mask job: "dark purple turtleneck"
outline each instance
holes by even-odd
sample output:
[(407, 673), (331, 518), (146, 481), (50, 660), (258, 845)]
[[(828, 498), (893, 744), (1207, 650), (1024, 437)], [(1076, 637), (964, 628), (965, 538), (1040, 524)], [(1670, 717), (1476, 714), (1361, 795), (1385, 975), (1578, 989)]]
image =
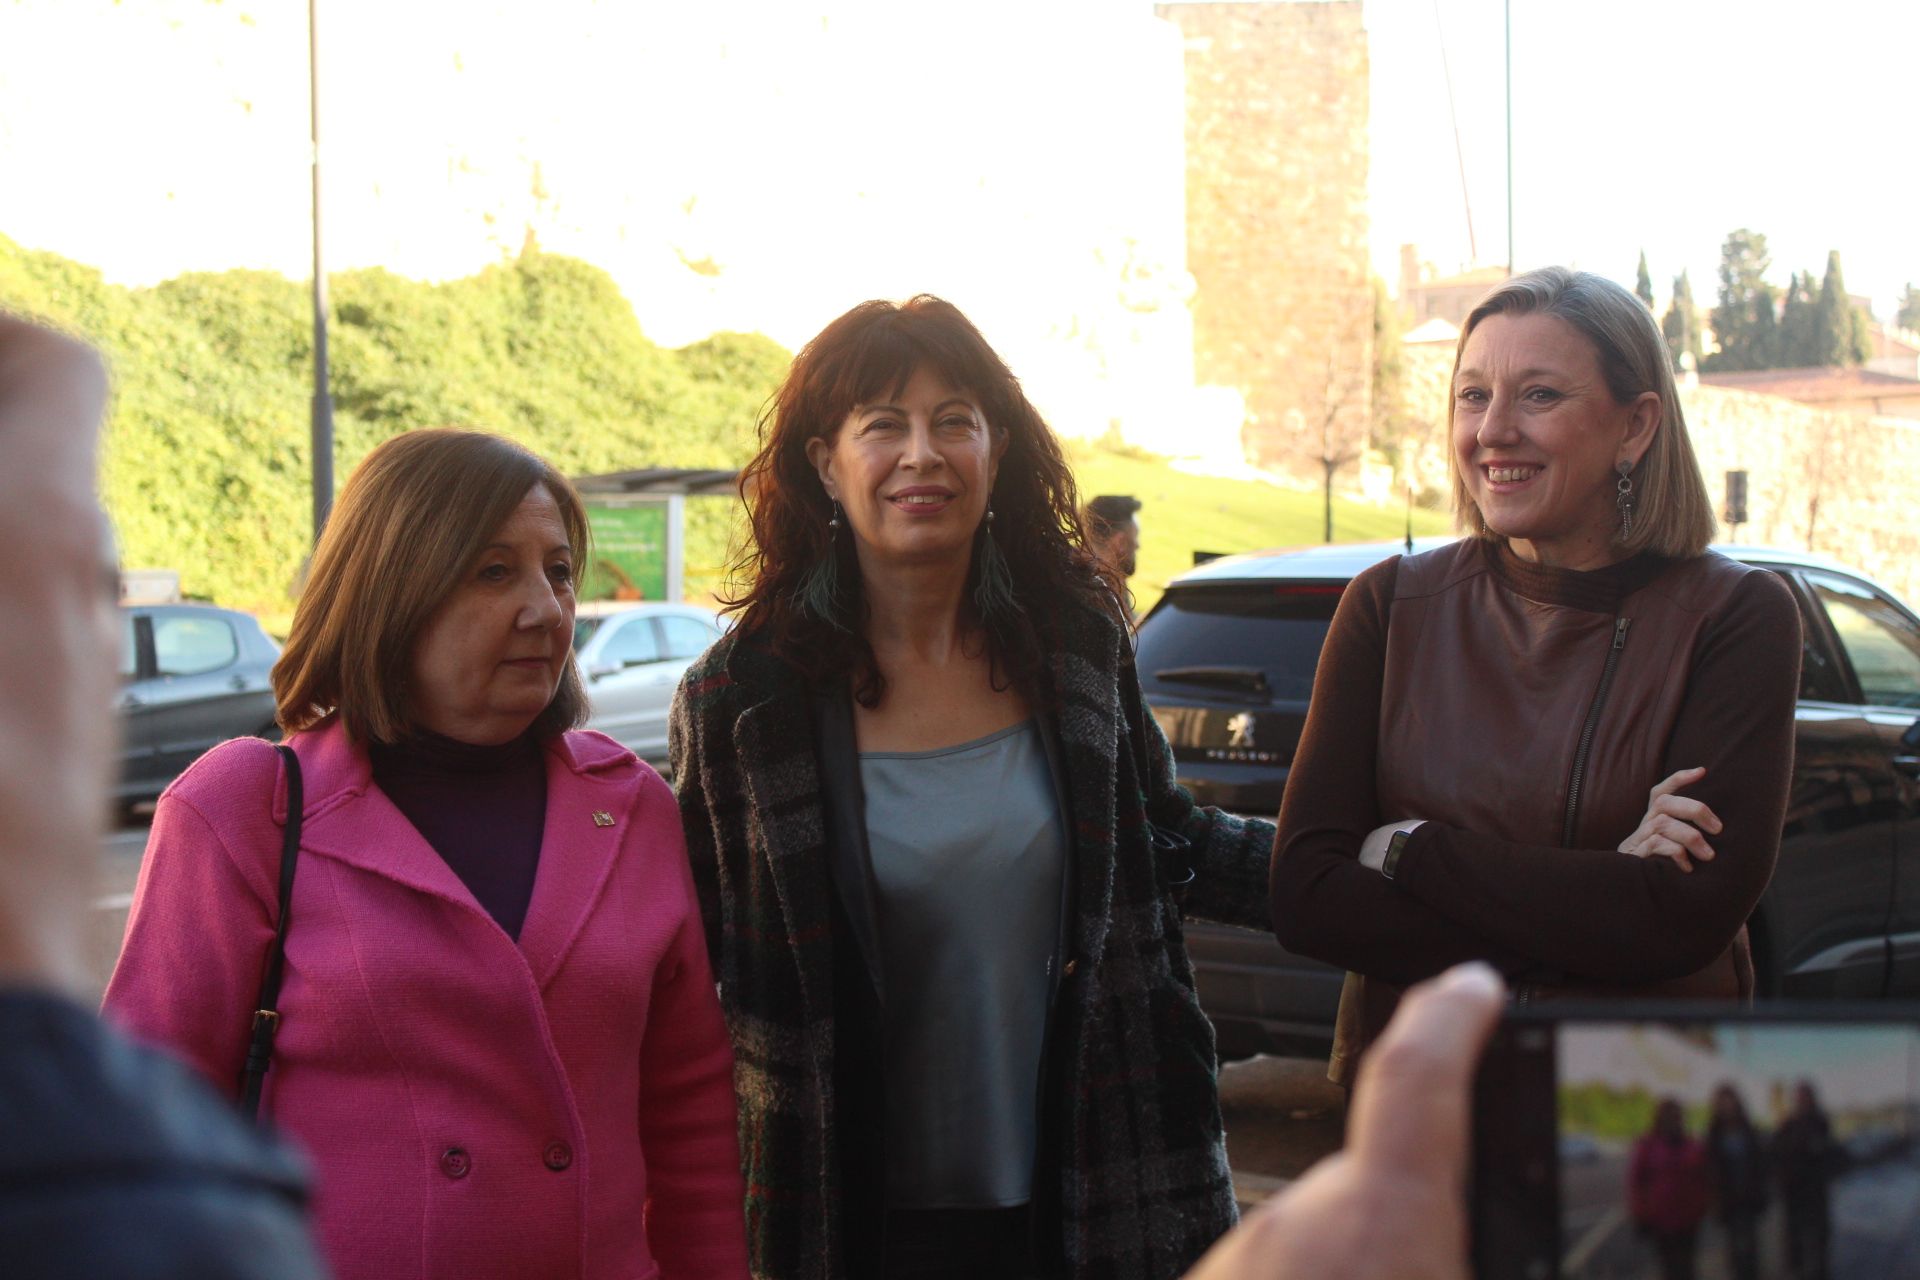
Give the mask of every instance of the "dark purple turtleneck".
[(536, 874), (544, 826), (546, 781), (543, 752), (529, 735), (498, 746), (472, 745), (431, 733), (395, 745), (371, 743), (369, 753), (374, 781), (463, 882), (481, 906), (516, 941), (527, 913)]

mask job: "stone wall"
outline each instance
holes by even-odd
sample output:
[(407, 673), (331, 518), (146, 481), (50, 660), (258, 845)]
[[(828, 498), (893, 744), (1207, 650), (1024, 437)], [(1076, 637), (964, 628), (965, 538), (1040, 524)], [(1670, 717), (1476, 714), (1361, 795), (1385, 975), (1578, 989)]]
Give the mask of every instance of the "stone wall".
[(1723, 504), (1725, 471), (1748, 471), (1748, 522), (1737, 530), (1738, 541), (1820, 552), (1874, 576), (1914, 606), (1920, 602), (1920, 423), (1894, 418), (1862, 418), (1818, 411), (1780, 398), (1698, 385), (1681, 393), (1689, 428), (1717, 510)]
[(1248, 406), (1244, 436), (1247, 458), (1260, 466), (1318, 480), (1323, 428), (1341, 452), (1364, 444), (1371, 410), (1372, 304), (1369, 280), (1367, 199), (1369, 55), (1360, 2), (1272, 2), (1157, 5), (1156, 10), (1186, 37), (1187, 261), (1197, 287), (1193, 303), (1196, 380), (1239, 390)]

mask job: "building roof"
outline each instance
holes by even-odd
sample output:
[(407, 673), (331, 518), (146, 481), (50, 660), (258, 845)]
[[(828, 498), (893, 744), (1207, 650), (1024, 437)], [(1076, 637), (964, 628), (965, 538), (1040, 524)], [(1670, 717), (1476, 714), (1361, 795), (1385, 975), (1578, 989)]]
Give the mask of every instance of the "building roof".
[(1401, 340), (1403, 345), (1436, 344), (1452, 344), (1458, 341), (1460, 334), (1460, 327), (1441, 317), (1432, 317), (1405, 333)]
[(1804, 403), (1880, 398), (1912, 395), (1920, 398), (1920, 380), (1860, 368), (1805, 367), (1787, 369), (1702, 373), (1698, 380), (1705, 385), (1778, 396)]
[(1472, 269), (1452, 275), (1421, 280), (1410, 285), (1410, 288), (1424, 291), (1437, 289), (1471, 287), (1489, 288), (1510, 278), (1508, 268), (1504, 266), (1491, 266)]
[(1874, 343), (1876, 356), (1909, 354), (1920, 355), (1920, 332), (1893, 325), (1886, 325), (1870, 321), (1868, 327), (1869, 336)]

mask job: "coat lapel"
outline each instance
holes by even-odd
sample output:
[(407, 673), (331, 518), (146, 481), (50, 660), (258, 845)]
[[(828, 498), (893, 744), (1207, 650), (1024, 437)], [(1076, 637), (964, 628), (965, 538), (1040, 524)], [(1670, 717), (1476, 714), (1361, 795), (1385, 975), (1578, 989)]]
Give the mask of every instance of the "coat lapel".
[[(593, 767), (603, 761), (577, 759), (569, 739), (561, 738), (546, 748), (547, 800), (539, 866), (518, 944), (537, 982), (543, 989), (557, 972), (571, 944), (598, 901), (630, 826), (636, 790), (623, 770), (602, 774)], [(301, 847), (472, 913), (492, 925), (491, 917), (440, 855), (374, 783), (364, 751), (354, 748), (336, 722), (295, 737), (309, 786)], [(276, 817), (284, 821), (284, 788), (276, 793)], [(609, 816), (611, 825), (597, 823), (595, 812)]]
[[(366, 753), (352, 744), (337, 720), (330, 720), (315, 729), (296, 734), (292, 742), (301, 760), (306, 792), (301, 847), (484, 916), (484, 911), (455, 873), (373, 781)], [(285, 786), (276, 793), (277, 817), (284, 821)]]
[(865, 823), (864, 794), (849, 694), (843, 687), (815, 697), (816, 756), (823, 774), (821, 796), (833, 884), (849, 929), (877, 998), (884, 1004), (883, 968), (879, 950), (877, 893)]
[(1071, 793), (1078, 936), (1071, 943), (1091, 964), (1098, 965), (1103, 954), (1112, 908), (1119, 811), (1116, 775), (1124, 723), (1116, 698), (1123, 637), (1117, 625), (1075, 609), (1063, 617), (1060, 640), (1052, 655), (1052, 669), (1059, 706), (1058, 735), (1067, 775), (1073, 780)]
[[(780, 937), (786, 941), (804, 1005), (800, 1022), (811, 1026), (831, 1009), (832, 887), (822, 789), (807, 687), (786, 664), (752, 644), (737, 644), (728, 657), (728, 675), (753, 695), (735, 722), (732, 737), (748, 808), (750, 831), (758, 835), (757, 863), (764, 866), (771, 892), (768, 902), (750, 885), (748, 907), (750, 928), (763, 929), (762, 938)], [(762, 918), (768, 911), (777, 912), (777, 921)]]
[(632, 771), (624, 768), (605, 774), (593, 771), (588, 763), (575, 759), (569, 741), (561, 738), (546, 749), (547, 801), (539, 867), (518, 943), (537, 983), (543, 991), (557, 974), (571, 946), (599, 902), (635, 819), (634, 803), (646, 788), (634, 786)]

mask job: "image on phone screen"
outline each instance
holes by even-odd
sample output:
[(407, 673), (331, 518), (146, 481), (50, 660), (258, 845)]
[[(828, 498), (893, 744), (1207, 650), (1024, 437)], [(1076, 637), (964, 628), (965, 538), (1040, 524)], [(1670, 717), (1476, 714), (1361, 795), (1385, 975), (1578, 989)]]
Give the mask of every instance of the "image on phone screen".
[(1479, 1275), (1582, 1280), (1758, 1280), (1920, 1278), (1920, 1025), (1910, 1022), (1740, 1020), (1548, 1020), (1504, 1027), (1479, 1095), (1475, 1222)]

